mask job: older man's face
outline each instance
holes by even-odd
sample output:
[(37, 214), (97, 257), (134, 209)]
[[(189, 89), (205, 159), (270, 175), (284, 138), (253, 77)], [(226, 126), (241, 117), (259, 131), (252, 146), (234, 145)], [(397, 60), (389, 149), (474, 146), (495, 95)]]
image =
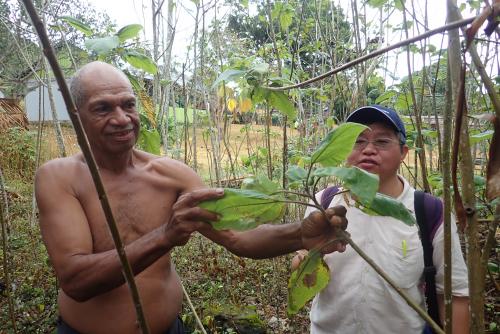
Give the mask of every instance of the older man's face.
[(137, 140), (139, 131), (139, 117), (136, 107), (136, 99), (130, 84), (126, 78), (114, 69), (110, 68), (103, 68), (96, 71), (92, 71), (84, 76), (84, 88), (86, 99), (79, 110), (80, 117), (92, 148), (112, 154), (126, 152), (132, 148)]

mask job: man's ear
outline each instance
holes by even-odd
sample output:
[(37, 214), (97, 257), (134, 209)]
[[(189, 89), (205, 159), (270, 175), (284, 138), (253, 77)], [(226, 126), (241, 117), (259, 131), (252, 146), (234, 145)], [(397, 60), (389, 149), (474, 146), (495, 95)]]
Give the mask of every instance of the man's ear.
[(401, 163), (406, 157), (408, 153), (409, 149), (407, 145), (405, 144), (401, 146), (401, 161), (400, 159)]

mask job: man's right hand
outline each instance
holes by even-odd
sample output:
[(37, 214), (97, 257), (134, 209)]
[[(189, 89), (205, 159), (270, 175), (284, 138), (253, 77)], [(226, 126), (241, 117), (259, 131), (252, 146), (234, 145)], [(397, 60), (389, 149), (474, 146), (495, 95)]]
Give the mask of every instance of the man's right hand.
[(181, 195), (174, 204), (172, 208), (172, 213), (170, 221), (165, 225), (164, 230), (168, 237), (169, 242), (174, 246), (181, 246), (186, 244), (193, 232), (197, 231), (206, 226), (207, 222), (212, 221), (217, 221), (219, 218), (217, 214), (196, 206), (201, 202), (208, 200), (221, 198), (224, 194), (223, 189), (219, 188), (215, 189), (209, 188), (205, 188), (192, 191)]
[(309, 250), (315, 248), (321, 247), (321, 252), (325, 254), (337, 251), (341, 252), (345, 251), (346, 241), (340, 240), (329, 243), (332, 240), (339, 238), (339, 231), (347, 229), (346, 208), (342, 206), (336, 206), (325, 210), (326, 216), (320, 211), (314, 211), (302, 221), (302, 241), (304, 248)]

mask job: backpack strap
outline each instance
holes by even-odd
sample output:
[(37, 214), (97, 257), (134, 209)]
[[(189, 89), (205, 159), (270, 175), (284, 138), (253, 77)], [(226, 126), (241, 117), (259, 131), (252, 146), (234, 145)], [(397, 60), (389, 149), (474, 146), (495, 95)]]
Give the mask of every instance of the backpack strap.
[(333, 198), (338, 192), (340, 188), (337, 186), (330, 186), (323, 190), (320, 200), (320, 203), (324, 210), (325, 209), (326, 210), (329, 206)]
[(424, 268), (425, 290), (425, 294), (428, 313), (435, 322), (441, 326), (438, 309), (436, 289), (435, 281), (436, 269), (433, 263), (433, 251), (432, 240), (436, 230), (442, 220), (442, 213), (443, 209), (442, 202), (437, 198), (422, 191), (415, 191), (414, 196), (414, 206), (417, 223), (419, 227), (419, 231), (424, 253)]

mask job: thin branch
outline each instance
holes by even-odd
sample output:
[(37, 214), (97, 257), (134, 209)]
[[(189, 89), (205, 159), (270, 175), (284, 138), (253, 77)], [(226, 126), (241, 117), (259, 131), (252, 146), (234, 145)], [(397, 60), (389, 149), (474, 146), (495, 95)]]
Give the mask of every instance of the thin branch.
[(357, 253), (395, 290), (408, 304), (412, 308), (432, 327), (435, 333), (440, 334), (444, 334), (443, 330), (440, 328), (428, 314), (425, 310), (424, 310), (409, 297), (406, 292), (399, 288), (393, 280), (361, 249), (353, 241), (350, 237), (345, 231), (341, 231), (342, 236)]
[(274, 91), (280, 91), (304, 87), (328, 77), (365, 61), (383, 54), (387, 52), (410, 44), (437, 34), (469, 24), (476, 18), (474, 17), (465, 19), (448, 24), (426, 32), (422, 34), (400, 42), (390, 46), (380, 49), (349, 62), (323, 74), (300, 83), (293, 85), (281, 87), (265, 87), (268, 89)]

